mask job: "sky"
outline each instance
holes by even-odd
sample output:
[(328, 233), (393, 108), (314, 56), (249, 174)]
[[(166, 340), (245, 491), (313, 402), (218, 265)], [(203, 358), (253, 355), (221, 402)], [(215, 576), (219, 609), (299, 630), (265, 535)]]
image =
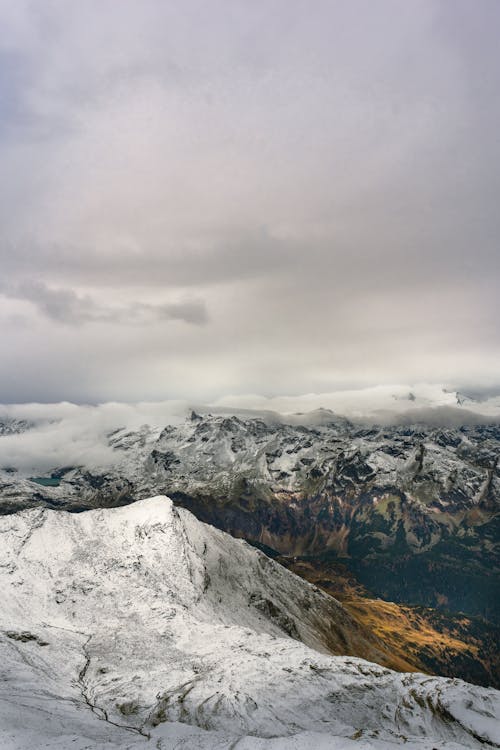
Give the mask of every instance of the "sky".
[(497, 46), (500, 6), (497, 0), (251, 0), (85, 0), (0, 0), (0, 403), (70, 401), (81, 403), (175, 399), (245, 403), (246, 393), (273, 398), (400, 384), (427, 383), (497, 392), (500, 381), (499, 271), (500, 61)]

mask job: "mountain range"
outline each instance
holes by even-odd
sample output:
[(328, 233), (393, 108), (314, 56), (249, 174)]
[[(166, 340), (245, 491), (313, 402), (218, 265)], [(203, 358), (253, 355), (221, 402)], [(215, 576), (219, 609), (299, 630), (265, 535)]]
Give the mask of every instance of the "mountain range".
[[(176, 504), (191, 510), (198, 518), (258, 546), (264, 552), (343, 601), (352, 616), (377, 645), (378, 655), (352, 651), (388, 666), (412, 668), (500, 687), (500, 645), (499, 470), (500, 426), (493, 421), (455, 426), (423, 423), (383, 425), (358, 423), (323, 410), (284, 418), (272, 414), (246, 415), (195, 413), (166, 426), (119, 427), (109, 431), (104, 439), (111, 458), (103, 469), (89, 465), (53, 466), (36, 477), (16, 466), (4, 465), (0, 474), (0, 510), (6, 515), (25, 508), (42, 507), (74, 511), (128, 504), (158, 492), (168, 494)], [(37, 432), (37, 424), (25, 419), (3, 421), (2, 433), (28, 439)]]

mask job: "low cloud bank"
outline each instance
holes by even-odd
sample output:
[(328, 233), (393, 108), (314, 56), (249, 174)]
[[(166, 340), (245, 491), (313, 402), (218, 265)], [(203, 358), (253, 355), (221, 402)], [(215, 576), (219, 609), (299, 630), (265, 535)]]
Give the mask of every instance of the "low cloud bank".
[[(131, 404), (112, 402), (94, 406), (64, 402), (52, 404), (32, 403), (0, 406), (0, 440), (0, 468), (13, 467), (24, 473), (46, 472), (57, 467), (83, 465), (91, 469), (100, 469), (115, 465), (123, 459), (123, 455), (113, 450), (108, 443), (109, 433), (121, 428), (136, 430), (146, 424), (158, 432), (166, 425), (182, 422), (189, 415), (192, 408), (203, 413), (237, 414), (260, 417), (267, 420), (309, 424), (318, 424), (331, 418), (329, 411), (352, 420), (384, 424), (404, 424), (422, 422), (434, 425), (452, 426), (500, 421), (500, 396), (475, 400), (433, 384), (422, 384), (414, 386), (399, 385), (298, 396), (268, 398), (256, 395), (229, 396), (208, 405), (193, 405), (185, 401), (146, 402)], [(9, 434), (9, 430), (24, 430)]]
[(476, 418), (500, 418), (500, 396), (496, 395), (490, 398), (484, 397), (478, 400), (438, 384), (421, 383), (416, 385), (399, 384), (393, 385), (383, 385), (361, 389), (345, 390), (318, 394), (314, 393), (297, 396), (279, 396), (269, 398), (257, 395), (229, 396), (220, 399), (212, 405), (222, 409), (227, 408), (254, 409), (278, 412), (282, 414), (306, 413), (320, 409), (327, 409), (353, 420), (365, 420), (386, 423), (413, 421), (420, 421), (434, 423), (438, 420), (451, 420), (452, 424), (468, 423)]
[(0, 407), (0, 423), (10, 424), (14, 421), (26, 422), (27, 429), (19, 433), (0, 435), (0, 468), (13, 467), (24, 472), (47, 471), (56, 467), (84, 465), (90, 469), (101, 469), (117, 464), (121, 457), (108, 444), (108, 433), (120, 428), (136, 430), (145, 424), (158, 428), (183, 420), (187, 413), (187, 405), (177, 400), (158, 403), (140, 403), (136, 404), (108, 403), (96, 406), (76, 405), (71, 403), (4, 405)]

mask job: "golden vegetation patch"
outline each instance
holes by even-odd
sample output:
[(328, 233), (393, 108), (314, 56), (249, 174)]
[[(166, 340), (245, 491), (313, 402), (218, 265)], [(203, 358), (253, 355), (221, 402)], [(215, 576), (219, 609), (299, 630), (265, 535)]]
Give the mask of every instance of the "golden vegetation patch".
[[(494, 684), (500, 668), (498, 650), (495, 646), (498, 630), (490, 635), (479, 626), (477, 621), (464, 615), (456, 615), (429, 608), (399, 604), (371, 597), (369, 593), (356, 579), (346, 566), (313, 560), (293, 559), (288, 558), (280, 561), (299, 575), (322, 589), (339, 600), (355, 620), (374, 636), (382, 652), (382, 658), (376, 659), (379, 663), (403, 671), (417, 671), (448, 676), (461, 676), (465, 679), (482, 684)], [(386, 661), (387, 653), (391, 658), (391, 664)]]

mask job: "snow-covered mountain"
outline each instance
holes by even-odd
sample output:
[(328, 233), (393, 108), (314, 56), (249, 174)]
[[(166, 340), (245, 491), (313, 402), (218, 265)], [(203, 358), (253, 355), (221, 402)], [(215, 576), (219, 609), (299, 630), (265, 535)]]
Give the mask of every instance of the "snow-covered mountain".
[(498, 458), (500, 451), (500, 426), (493, 424), (448, 428), (424, 425), (377, 427), (356, 426), (326, 410), (309, 416), (310, 426), (261, 419), (191, 414), (191, 418), (164, 428), (115, 429), (107, 434), (106, 445), (112, 463), (105, 468), (55, 465), (35, 478), (11, 465), (0, 471), (0, 509), (5, 513), (36, 505), (77, 510), (125, 503), (159, 492), (169, 494), (201, 518), (233, 533), (257, 541), (286, 554), (314, 554), (330, 550), (348, 557), (373, 556), (398, 553), (425, 555), (439, 553), (444, 544), (448, 556), (458, 549), (475, 553), (471, 564), (488, 569), (499, 567), (498, 536), (495, 531), (498, 516), (500, 489)]
[(351, 619), (338, 603), (248, 545), (202, 523), (164, 497), (156, 497), (124, 507), (73, 514), (37, 508), (0, 518), (0, 578), (2, 591), (0, 713), (0, 745), (4, 750), (138, 748), (293, 749), (389, 748), (393, 746), (426, 750), (492, 747), (500, 745), (500, 693), (454, 680), (398, 673), (357, 658), (329, 656), (332, 644), (346, 637)]
[[(498, 651), (500, 612), (500, 485), (500, 426), (492, 422), (451, 426), (443, 426), (435, 414), (432, 423), (380, 425), (354, 423), (325, 409), (302, 415), (252, 414), (229, 415), (192, 413), (160, 428), (158, 424), (115, 427), (107, 417), (97, 442), (94, 410), (90, 409), (79, 445), (84, 447), (77, 455), (66, 423), (48, 422), (0, 439), (0, 511), (6, 514), (29, 507), (81, 510), (125, 504), (158, 493), (167, 494), (204, 521), (261, 546), (270, 554), (314, 558), (315, 580), (332, 580), (340, 563), (375, 597), (485, 618), (493, 627), (486, 632), (481, 624), (472, 624), (474, 637), (488, 646), (481, 651), (454, 651), (455, 656), (435, 652), (432, 643), (423, 645), (423, 662), (429, 669), (488, 685), (500, 685), (494, 654)], [(61, 446), (70, 444), (63, 456), (76, 459), (73, 464), (61, 464)], [(381, 660), (365, 652), (354, 652), (374, 660)], [(28, 453), (33, 457), (31, 467), (25, 459)]]
[[(194, 495), (203, 492), (233, 494), (244, 484), (264, 496), (277, 495), (290, 497), (348, 494), (354, 498), (361, 488), (382, 492), (391, 487), (405, 497), (416, 509), (430, 513), (463, 511), (489, 502), (496, 507), (500, 486), (497, 464), (500, 448), (500, 423), (445, 427), (421, 423), (391, 426), (357, 425), (324, 409), (284, 421), (272, 418), (202, 415), (192, 412), (190, 417), (161, 429), (147, 425), (134, 429), (122, 426), (105, 435), (106, 465), (98, 466), (83, 453), (75, 465), (61, 465), (56, 454), (44, 458), (45, 470), (37, 477), (30, 476), (30, 469), (4, 458), (5, 446), (0, 440), (0, 499), (3, 512), (41, 503), (68, 508), (85, 503), (89, 506), (131, 500), (160, 485), (168, 485), (171, 490)], [(46, 436), (45, 432), (23, 427), (23, 434), (17, 435), (19, 447), (27, 443), (33, 453)], [(411, 539), (410, 545), (422, 547), (422, 540)], [(33, 455), (31, 472), (36, 472), (37, 459)], [(51, 433), (58, 430), (54, 423)]]
[(31, 429), (35, 426), (35, 423), (23, 419), (9, 418), (0, 419), (0, 436), (9, 436), (21, 434)]

